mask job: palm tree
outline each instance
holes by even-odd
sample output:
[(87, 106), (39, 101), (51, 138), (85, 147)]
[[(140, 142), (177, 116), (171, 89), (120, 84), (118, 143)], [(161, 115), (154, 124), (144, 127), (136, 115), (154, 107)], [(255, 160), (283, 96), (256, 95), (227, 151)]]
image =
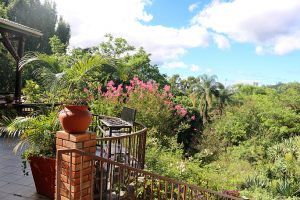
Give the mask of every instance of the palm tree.
[(192, 93), (188, 95), (190, 96), (188, 96), (190, 101), (192, 102), (193, 109), (194, 108), (196, 108), (197, 104), (198, 96), (199, 95), (195, 92)]
[(222, 115), (225, 108), (226, 103), (228, 103), (232, 102), (232, 98), (231, 98), (234, 93), (233, 92), (233, 91), (228, 88), (224, 87), (224, 85), (220, 84), (222, 85), (219, 85), (218, 95), (217, 97), (218, 103), (218, 107), (220, 115)]
[(213, 97), (217, 97), (218, 95), (218, 90), (221, 83), (220, 83), (216, 81), (217, 77), (217, 76), (214, 75), (210, 76), (206, 74), (203, 75), (199, 77), (200, 80), (198, 90), (201, 96), (200, 99), (200, 104), (199, 106), (200, 112), (203, 118), (203, 123), (205, 123), (209, 121), (209, 109), (213, 108), (212, 107)]
[(76, 89), (84, 89), (79, 86), (80, 84), (85, 82), (85, 76), (94, 69), (99, 66), (103, 67), (108, 62), (99, 56), (91, 56), (91, 57), (79, 60), (70, 66), (61, 67), (59, 62), (52, 56), (41, 54), (35, 53), (31, 53), (24, 56), (19, 63), (19, 69), (21, 69), (28, 64), (34, 62), (40, 62), (38, 68), (33, 72), (36, 78), (40, 80), (42, 85), (51, 93), (53, 94), (54, 98), (62, 96), (62, 93), (64, 93), (69, 97), (72, 92)]

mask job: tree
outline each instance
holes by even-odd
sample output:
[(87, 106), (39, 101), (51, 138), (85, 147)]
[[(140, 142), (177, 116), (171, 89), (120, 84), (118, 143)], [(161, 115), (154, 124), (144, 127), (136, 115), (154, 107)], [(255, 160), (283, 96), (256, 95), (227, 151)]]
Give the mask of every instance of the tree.
[(70, 37), (71, 37), (70, 33), (71, 29), (70, 30), (70, 25), (64, 21), (62, 17), (60, 15), (59, 21), (57, 25), (57, 27), (55, 31), (55, 34), (65, 46), (64, 48), (64, 52), (66, 52), (66, 49), (69, 44)]
[(153, 80), (157, 82), (162, 87), (167, 84), (166, 75), (160, 73), (158, 68), (157, 65), (152, 65), (151, 62), (150, 58), (151, 54), (148, 54), (142, 47), (140, 48), (139, 48), (137, 52), (131, 56), (129, 56), (126, 65), (129, 80), (133, 78), (136, 74), (141, 80), (146, 81)]
[(53, 37), (49, 38), (49, 42), (51, 49), (52, 53), (55, 54), (60, 54), (65, 53), (66, 49), (66, 45), (63, 43), (61, 41), (58, 36), (54, 35)]
[(223, 86), (222, 84), (219, 84), (218, 89), (217, 95), (218, 107), (220, 114), (221, 115), (222, 115), (225, 108), (226, 103), (229, 103), (233, 101), (232, 98), (233, 94), (234, 94), (232, 90)]
[(0, 44), (0, 92), (7, 93), (13, 93), (14, 89), (15, 73), (14, 74), (15, 66), (15, 61), (8, 51), (6, 50), (2, 44)]
[(7, 4), (6, 6), (5, 2), (1, 2), (3, 3), (0, 3), (0, 17), (5, 18), (7, 18)]
[(57, 27), (58, 29), (56, 31), (57, 19), (57, 15), (56, 6), (53, 2), (46, 0), (43, 4), (38, 0), (10, 0), (7, 7), (8, 11), (8, 19), (21, 24), (40, 30), (43, 34), (43, 37), (39, 38), (35, 38), (29, 37), (26, 41), (25, 47), (25, 51), (36, 51), (43, 52), (49, 54), (51, 53), (51, 48), (49, 44), (49, 40), (53, 35), (58, 34), (59, 39), (68, 45), (70, 33), (70, 29), (61, 17)]
[(160, 73), (157, 66), (151, 64), (150, 55), (142, 48), (137, 49), (133, 46), (128, 43), (125, 39), (121, 38), (115, 38), (110, 34), (106, 34), (105, 36), (107, 40), (103, 42), (97, 47), (91, 48), (91, 54), (95, 54), (99, 55), (107, 60), (109, 64), (117, 70), (118, 76), (120, 78), (119, 82), (127, 82), (133, 78), (134, 76), (138, 76), (141, 80), (146, 81), (153, 80), (160, 84), (160, 86), (164, 86), (167, 82), (166, 79), (166, 75)]
[(200, 103), (200, 111), (202, 115), (204, 123), (208, 121), (209, 121), (209, 116), (208, 112), (209, 110), (212, 106), (213, 96), (216, 97), (218, 96), (218, 90), (220, 85), (223, 85), (215, 80), (218, 78), (215, 75), (209, 76), (205, 74), (201, 76), (200, 77), (200, 84), (199, 84), (197, 89), (201, 96)]
[(181, 79), (179, 74), (175, 74), (168, 79), (168, 83), (170, 86), (171, 93), (176, 96), (181, 95), (182, 95), (181, 84)]

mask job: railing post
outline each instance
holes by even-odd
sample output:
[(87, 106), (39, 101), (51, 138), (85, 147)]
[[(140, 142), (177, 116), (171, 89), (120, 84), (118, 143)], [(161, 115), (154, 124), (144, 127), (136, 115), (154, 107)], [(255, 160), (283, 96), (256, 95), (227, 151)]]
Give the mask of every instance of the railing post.
[[(55, 181), (61, 185), (56, 185), (56, 191), (60, 192), (56, 196), (57, 200), (62, 199), (67, 200), (84, 199), (93, 199), (93, 194), (94, 166), (94, 162), (89, 158), (85, 156), (81, 156), (75, 153), (68, 154), (63, 154), (60, 159), (57, 156), (57, 171), (62, 172), (57, 175), (56, 179), (60, 178), (60, 181)], [(57, 131), (56, 134), (56, 146), (57, 150), (62, 149), (78, 149), (86, 152), (95, 155), (96, 149), (96, 133), (90, 132), (79, 133), (75, 134), (62, 131)]]

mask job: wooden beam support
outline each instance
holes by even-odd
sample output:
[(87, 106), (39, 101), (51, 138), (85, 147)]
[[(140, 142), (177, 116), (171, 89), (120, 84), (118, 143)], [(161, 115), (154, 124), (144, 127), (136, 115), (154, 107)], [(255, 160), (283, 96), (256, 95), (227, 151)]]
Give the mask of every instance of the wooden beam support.
[[(18, 59), (16, 66), (16, 76), (15, 93), (15, 99), (19, 101), (20, 102), (22, 83), (22, 73), (20, 68), (19, 70), (19, 61)], [(25, 40), (24, 36), (22, 36), (19, 38), (18, 45), (18, 57), (21, 58), (23, 57), (25, 44)]]
[(1, 33), (1, 37), (2, 35), (1, 41), (3, 44), (7, 49), (13, 57), (17, 63), (19, 62), (20, 58), (18, 54), (8, 38), (6, 33), (2, 32)]
[[(20, 38), (20, 36), (12, 36), (14, 37), (10, 37), (7, 39), (11, 41), (15, 40), (19, 40)], [(3, 39), (1, 37), (0, 39), (1, 43)]]

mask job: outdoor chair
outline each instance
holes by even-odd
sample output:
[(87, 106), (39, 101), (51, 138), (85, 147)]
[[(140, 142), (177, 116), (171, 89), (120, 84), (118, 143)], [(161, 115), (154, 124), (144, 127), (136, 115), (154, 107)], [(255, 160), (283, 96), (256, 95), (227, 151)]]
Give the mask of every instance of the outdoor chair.
[[(113, 137), (121, 136), (127, 134), (131, 132), (134, 125), (136, 113), (136, 110), (131, 108), (125, 107), (124, 107), (121, 114), (120, 119), (123, 120), (124, 128), (120, 123), (119, 127), (108, 127), (102, 126), (102, 128), (101, 129), (105, 137), (109, 137), (111, 133), (112, 138)], [(115, 123), (118, 123), (118, 120), (114, 120), (117, 122)], [(128, 123), (124, 123), (124, 121), (126, 122)], [(119, 122), (122, 123), (120, 120)]]
[(125, 107), (124, 107), (121, 114), (121, 119), (130, 123), (133, 125), (134, 125), (136, 113), (136, 110), (131, 108)]

